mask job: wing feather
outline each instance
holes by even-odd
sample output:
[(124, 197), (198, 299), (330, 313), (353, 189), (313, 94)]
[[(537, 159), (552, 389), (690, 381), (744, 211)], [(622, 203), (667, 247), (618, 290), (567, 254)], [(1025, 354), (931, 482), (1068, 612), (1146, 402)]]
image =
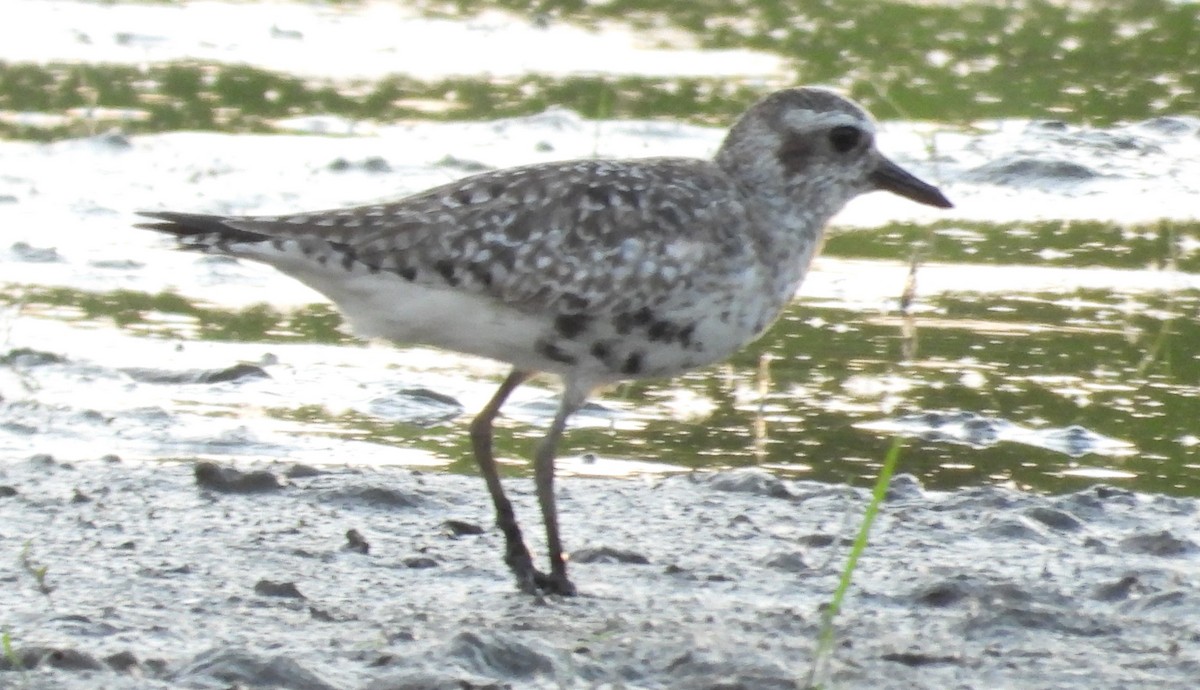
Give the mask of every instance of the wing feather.
[(268, 252), (238, 250), (249, 245), (294, 241), (321, 265), (338, 265), (323, 253), (334, 253), (341, 265), (363, 264), (373, 271), (391, 271), (435, 288), (440, 284), (489, 296), (521, 311), (572, 313), (636, 303), (639, 291), (668, 296), (703, 274), (737, 273), (752, 263), (755, 248), (749, 247), (744, 233), (750, 214), (732, 180), (713, 164), (695, 159), (648, 159), (640, 161), (586, 161), (515, 168), (473, 176), (390, 203), (282, 216), (221, 217), (167, 212), (144, 213), (160, 222), (140, 226), (176, 235), (182, 243), (272, 263)]

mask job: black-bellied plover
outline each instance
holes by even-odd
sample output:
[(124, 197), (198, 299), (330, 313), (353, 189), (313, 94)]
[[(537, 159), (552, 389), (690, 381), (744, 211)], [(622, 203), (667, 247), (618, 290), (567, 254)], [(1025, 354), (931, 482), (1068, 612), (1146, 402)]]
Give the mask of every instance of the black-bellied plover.
[[(169, 212), (142, 213), (159, 221), (140, 226), (174, 235), (185, 248), (266, 262), (331, 298), (361, 335), (434, 346), (511, 363), (512, 371), (469, 426), (475, 457), (489, 490), (506, 543), (505, 559), (522, 591), (572, 594), (557, 519), (554, 488), (556, 450), (568, 419), (597, 387), (627, 379), (670, 376), (724, 359), (759, 336), (774, 322), (804, 277), (828, 220), (857, 194), (883, 189), (943, 209), (952, 205), (940, 191), (897, 166), (875, 148), (875, 125), (864, 109), (828, 90), (797, 88), (774, 92), (748, 109), (732, 127), (713, 160), (668, 157), (637, 160), (583, 160), (533, 165), (479, 174), (392, 202), (344, 209), (270, 216), (219, 216)], [(535, 487), (546, 529), (550, 571), (536, 569), (501, 484), (492, 449), (493, 421), (510, 393), (537, 371), (559, 376), (564, 388), (556, 414), (534, 457)]]

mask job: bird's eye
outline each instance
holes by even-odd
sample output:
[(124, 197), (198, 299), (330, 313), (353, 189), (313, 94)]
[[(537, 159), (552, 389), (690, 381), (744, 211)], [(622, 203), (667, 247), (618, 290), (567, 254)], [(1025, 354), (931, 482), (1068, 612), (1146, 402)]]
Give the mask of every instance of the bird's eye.
[(857, 127), (846, 125), (834, 127), (830, 133), (830, 142), (835, 151), (841, 153), (845, 153), (856, 147), (859, 143), (862, 137), (862, 132)]

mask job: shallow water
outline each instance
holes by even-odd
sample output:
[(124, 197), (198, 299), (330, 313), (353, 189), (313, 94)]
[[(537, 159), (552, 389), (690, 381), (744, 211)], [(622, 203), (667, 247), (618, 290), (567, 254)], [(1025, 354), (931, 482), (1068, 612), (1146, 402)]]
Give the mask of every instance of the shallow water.
[[(265, 269), (174, 252), (161, 239), (130, 228), (137, 208), (253, 213), (360, 203), (413, 191), (481, 169), (588, 155), (709, 155), (720, 140), (720, 126), (758, 93), (795, 80), (837, 83), (884, 118), (881, 148), (945, 189), (957, 207), (944, 214), (876, 194), (856, 201), (844, 214), (796, 302), (768, 337), (728, 363), (669, 382), (631, 383), (603, 394), (567, 438), (565, 472), (611, 475), (758, 464), (788, 474), (857, 483), (870, 479), (894, 432), (914, 434), (901, 463), (933, 488), (999, 482), (1063, 492), (1101, 481), (1145, 491), (1200, 495), (1197, 350), (1200, 148), (1189, 57), (1200, 42), (1181, 40), (1197, 6), (1168, 3), (1107, 7), (1029, 2), (1013, 7), (878, 4), (839, 23), (817, 11), (780, 20), (776, 5), (706, 7), (705, 32), (693, 33), (698, 16), (603, 6), (629, 21), (619, 25), (593, 7), (601, 32), (573, 29), (553, 6), (533, 23), (516, 15), (396, 17), (397, 28), (442, 44), (474, 38), (504, 46), (507, 62), (490, 65), (492, 76), (429, 71), (446, 61), (427, 60), (400, 74), (376, 25), (386, 6), (285, 5), (273, 15), (254, 5), (206, 3), (206, 22), (164, 5), (31, 4), (46, 15), (22, 35), (0, 42), (0, 121), (8, 134), (54, 143), (0, 142), (0, 295), (5, 357), (0, 368), (0, 453), (15, 458), (37, 451), (66, 456), (289, 458), (319, 463), (401, 463), (471, 472), (464, 425), (503, 374), (499, 365), (423, 350), (365, 347), (337, 331), (338, 318), (315, 294)], [(514, 399), (500, 447), (517, 473), (548, 417), (553, 382), (546, 380)], [(893, 46), (876, 27), (896, 21), (922, 26), (937, 20), (938, 32), (885, 32), (913, 43)], [(300, 60), (358, 31), (363, 40), (336, 60)], [(590, 42), (550, 70), (537, 68), (565, 37)], [(226, 370), (241, 361), (261, 366), (215, 383), (201, 372)], [(1123, 45), (1145, 59), (1099, 60), (1096, 52)], [(237, 18), (242, 30), (213, 41), (223, 18)], [(1054, 445), (1055, 434), (1087, 441)], [(954, 432), (965, 413), (972, 432)]]
[[(834, 84), (880, 117), (966, 123), (998, 118), (1054, 118), (1102, 125), (1200, 109), (1199, 9), (1195, 3), (1160, 0), (1118, 2), (1047, 0), (952, 2), (794, 3), (777, 0), (705, 0), (682, 5), (671, 0), (434, 2), (238, 3), (104, 3), (7, 0), (6, 7), (24, 20), (0, 27), (0, 112), (0, 132), (37, 137), (86, 132), (111, 121), (137, 132), (193, 128), (245, 131), (269, 128), (271, 120), (308, 111), (387, 122), (402, 118), (477, 119), (539, 112), (549, 105), (564, 105), (593, 118), (665, 116), (723, 125), (766, 88), (802, 83)], [(50, 118), (10, 117), (23, 111), (49, 112)]]

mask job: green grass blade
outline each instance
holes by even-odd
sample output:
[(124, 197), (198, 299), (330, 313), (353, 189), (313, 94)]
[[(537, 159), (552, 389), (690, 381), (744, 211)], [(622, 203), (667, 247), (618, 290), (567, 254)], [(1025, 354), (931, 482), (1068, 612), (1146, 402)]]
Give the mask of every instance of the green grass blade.
[(822, 624), (812, 666), (804, 687), (811, 688), (822, 688), (823, 679), (828, 676), (830, 662), (832, 658), (835, 635), (834, 619), (840, 611), (859, 559), (868, 544), (869, 532), (883, 502), (903, 446), (903, 440), (897, 436), (893, 441), (885, 457), (873, 490), (872, 498), (865, 511), (862, 523), (849, 553), (838, 584), (831, 600), (822, 613)]

